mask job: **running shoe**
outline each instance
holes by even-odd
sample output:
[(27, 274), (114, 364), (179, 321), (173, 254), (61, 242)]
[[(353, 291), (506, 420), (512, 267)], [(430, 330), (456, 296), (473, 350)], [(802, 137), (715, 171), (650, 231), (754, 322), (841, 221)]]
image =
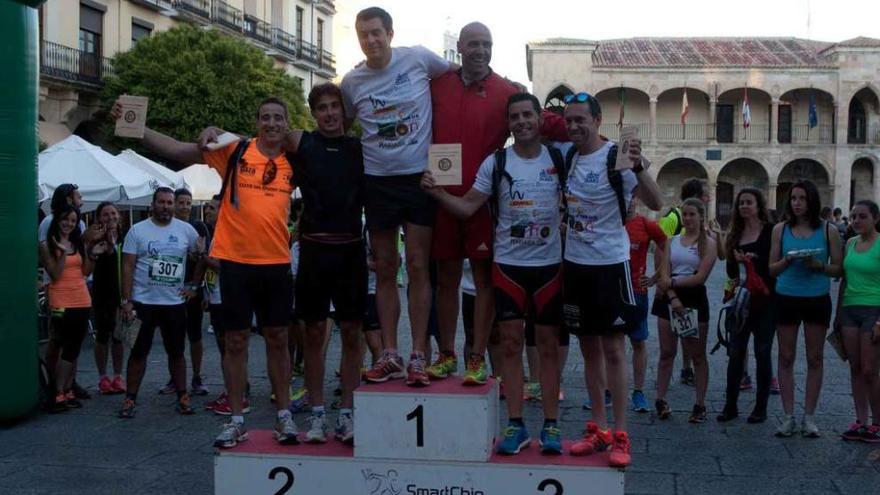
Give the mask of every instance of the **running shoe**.
[(248, 434), (244, 424), (231, 421), (222, 426), (221, 433), (216, 438), (213, 445), (218, 448), (234, 448), (237, 444), (248, 440)]
[(291, 413), (306, 412), (311, 410), (308, 391), (305, 387), (302, 387), (296, 391), (292, 397), (288, 407)]
[(425, 358), (420, 355), (412, 354), (410, 357), (410, 361), (407, 369), (406, 384), (409, 386), (426, 386), (430, 385), (430, 381), (425, 369)]
[(91, 394), (87, 390), (81, 386), (74, 380), (71, 389), (77, 399), (83, 400), (87, 400), (92, 398)]
[(775, 436), (780, 437), (790, 437), (798, 431), (797, 423), (793, 415), (787, 417), (779, 426), (775, 432)]
[(816, 438), (820, 437), (819, 428), (811, 417), (804, 416), (802, 423), (802, 436), (806, 438)]
[(403, 361), (401, 357), (395, 354), (385, 352), (375, 364), (372, 369), (368, 370), (365, 374), (366, 381), (376, 383), (384, 382), (390, 379), (400, 379), (405, 377)]
[(880, 443), (880, 426), (876, 425), (870, 425), (863, 428), (861, 435), (861, 441), (868, 443)]
[(468, 386), (483, 385), (487, 383), (488, 377), (488, 369), (485, 360), (483, 356), (472, 356), (468, 361), (462, 384)]
[(67, 407), (72, 409), (77, 408), (82, 408), (83, 406), (82, 402), (78, 399), (73, 390), (69, 390), (66, 394), (66, 403)]
[(440, 352), (435, 362), (428, 367), (427, 370), (428, 376), (432, 379), (444, 379), (451, 375), (456, 375), (458, 364), (457, 358), (455, 354), (448, 354)]
[(129, 398), (125, 398), (123, 402), (122, 406), (118, 414), (119, 418), (127, 419), (131, 419), (135, 417), (136, 413), (136, 405), (135, 401)]
[(193, 375), (191, 382), (191, 391), (192, 395), (197, 396), (204, 396), (209, 394), (208, 389), (204, 386), (202, 376), (198, 375)]
[[(604, 397), (604, 403), (606, 408), (611, 407), (612, 403), (611, 394), (609, 390), (605, 390)], [(589, 394), (583, 403), (582, 408), (586, 410), (592, 410), (592, 403)]]
[(538, 382), (530, 382), (528, 383), (524, 383), (523, 400), (542, 401), (542, 393), (541, 384)]
[(189, 394), (184, 394), (178, 398), (177, 403), (175, 409), (179, 414), (184, 415), (191, 415), (195, 414), (195, 411), (191, 404), (191, 400)]
[(274, 435), (277, 442), (283, 445), (295, 445), (300, 443), (297, 437), (298, 432), (294, 421), (292, 415), (284, 415), (284, 416), (276, 419), (274, 430)]
[(657, 399), (655, 402), (655, 407), (658, 419), (665, 420), (670, 418), (672, 413), (671, 409), (667, 401), (663, 399)]
[(98, 390), (100, 394), (105, 395), (109, 395), (113, 393), (113, 389), (111, 379), (105, 375), (100, 378), (98, 385)]
[(590, 455), (596, 452), (601, 452), (607, 450), (610, 446), (612, 442), (612, 436), (610, 430), (602, 430), (595, 422), (589, 421), (586, 426), (586, 430), (582, 439), (575, 441), (570, 448), (570, 455), (577, 456)]
[(177, 390), (172, 380), (168, 379), (170, 380), (162, 387), (158, 391), (159, 394), (164, 395), (172, 394), (176, 394)]
[(542, 454), (557, 455), (562, 454), (561, 433), (559, 428), (554, 425), (545, 425), (541, 431), (539, 441), (540, 450)]
[(648, 402), (644, 394), (641, 390), (634, 390), (631, 396), (632, 408), (633, 412), (646, 413), (650, 411)]
[[(216, 404), (213, 409), (214, 414), (228, 416), (232, 415), (232, 410), (231, 405), (227, 396), (225, 401), (221, 403)], [(246, 414), (250, 412), (249, 402), (247, 398), (244, 397), (242, 405), (242, 414)]]
[(111, 383), (112, 394), (118, 394), (125, 393), (127, 390), (126, 382), (120, 375), (116, 375), (113, 379)]
[(306, 443), (326, 443), (327, 439), (326, 435), (327, 433), (327, 427), (324, 413), (315, 414), (317, 413), (312, 413), (308, 420), (308, 429), (305, 435), (305, 439)]
[(219, 395), (215, 400), (205, 403), (204, 408), (207, 410), (213, 410), (217, 407), (224, 404), (228, 403), (228, 396), (225, 391)]
[(738, 411), (736, 407), (728, 406), (726, 404), (722, 411), (715, 419), (719, 422), (729, 422), (738, 417)]
[(702, 423), (706, 422), (707, 418), (707, 412), (706, 407), (695, 404), (693, 407), (692, 412), (688, 420), (691, 423)]
[(695, 385), (695, 381), (694, 372), (692, 368), (683, 368), (680, 373), (680, 380), (681, 384), (693, 386)]
[(858, 420), (851, 424), (848, 429), (841, 434), (841, 436), (844, 440), (857, 441), (862, 439), (862, 433), (865, 428)]
[(521, 426), (511, 423), (503, 430), (503, 439), (497, 449), (497, 453), (503, 455), (513, 455), (517, 454), (524, 448), (529, 446), (531, 441), (525, 426)]
[(741, 380), (740, 387), (740, 391), (749, 390), (753, 388), (751, 377), (748, 374), (744, 374)]
[(49, 406), (48, 413), (55, 414), (65, 412), (70, 409), (67, 404), (67, 400), (66, 396), (63, 392), (59, 392), (52, 400)]
[(338, 440), (344, 443), (349, 444), (353, 444), (354, 428), (352, 414), (339, 414), (337, 418), (335, 429), (335, 435)]
[(780, 393), (779, 385), (778, 381), (776, 377), (772, 377), (774, 378), (771, 378), (770, 387), (770, 394), (773, 395), (779, 395)]
[(614, 435), (609, 458), (609, 467), (624, 468), (630, 465), (631, 461), (631, 456), (630, 452), (631, 448), (630, 442), (626, 432), (618, 431)]

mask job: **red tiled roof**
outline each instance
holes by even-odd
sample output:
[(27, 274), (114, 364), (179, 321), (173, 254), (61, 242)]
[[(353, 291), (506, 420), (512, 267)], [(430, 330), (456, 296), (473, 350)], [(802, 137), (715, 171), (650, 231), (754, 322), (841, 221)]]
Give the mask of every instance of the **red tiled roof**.
[(597, 41), (598, 47), (593, 56), (594, 65), (598, 67), (817, 67), (831, 66), (819, 53), (834, 44), (824, 42), (793, 38), (631, 38), (615, 40)]
[(857, 37), (855, 38), (849, 39), (835, 44), (835, 46), (848, 47), (870, 47), (875, 48), (880, 47), (880, 39), (871, 38), (865, 37)]

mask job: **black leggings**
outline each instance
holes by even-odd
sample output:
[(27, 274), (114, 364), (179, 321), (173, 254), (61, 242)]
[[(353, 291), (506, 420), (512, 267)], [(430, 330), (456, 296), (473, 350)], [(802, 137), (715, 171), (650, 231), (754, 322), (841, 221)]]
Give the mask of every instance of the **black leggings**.
[(735, 411), (740, 390), (740, 386), (744, 370), (745, 359), (748, 353), (748, 342), (751, 334), (755, 334), (753, 344), (756, 363), (756, 399), (754, 411), (761, 414), (766, 414), (771, 379), (773, 375), (772, 368), (772, 348), (775, 331), (774, 316), (772, 308), (766, 307), (761, 310), (749, 316), (744, 329), (739, 334), (730, 336), (729, 359), (727, 370), (726, 409)]
[(88, 331), (88, 327), (90, 312), (90, 308), (67, 308), (57, 313), (53, 311), (52, 323), (54, 330), (54, 337), (58, 345), (61, 349), (61, 359), (68, 362), (75, 362), (79, 356), (82, 344)]
[(96, 340), (98, 344), (109, 345), (111, 338), (114, 343), (122, 342), (116, 337), (115, 332), (118, 318), (117, 317), (119, 310), (119, 306), (102, 306), (94, 305), (94, 320), (95, 324)]
[(141, 322), (141, 326), (135, 343), (130, 352), (130, 357), (141, 358), (146, 358), (150, 352), (156, 327), (160, 327), (164, 347), (169, 358), (176, 358), (182, 356), (184, 352), (186, 337), (186, 310), (184, 304), (170, 305), (148, 305), (135, 303), (135, 310)]

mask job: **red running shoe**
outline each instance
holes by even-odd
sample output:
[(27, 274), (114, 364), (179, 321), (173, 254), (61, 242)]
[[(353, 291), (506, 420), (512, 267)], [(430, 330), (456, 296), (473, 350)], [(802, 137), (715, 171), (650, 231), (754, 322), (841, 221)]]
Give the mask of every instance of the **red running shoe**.
[(397, 379), (404, 378), (404, 370), (402, 358), (400, 356), (388, 353), (384, 353), (373, 367), (364, 374), (366, 381), (376, 383), (381, 383), (393, 379)]
[(590, 455), (596, 452), (601, 452), (606, 450), (610, 447), (612, 440), (612, 436), (610, 430), (601, 430), (596, 423), (589, 421), (586, 426), (586, 431), (583, 438), (573, 443), (570, 448), (570, 454), (574, 456)]
[(426, 386), (430, 385), (430, 380), (425, 367), (426, 364), (424, 356), (414, 354), (410, 356), (410, 361), (407, 370), (406, 384), (410, 386)]
[[(214, 414), (228, 416), (232, 416), (232, 409), (227, 397), (222, 403), (218, 403), (214, 406), (213, 410)], [(244, 398), (242, 406), (242, 414), (246, 414), (250, 412), (249, 403), (247, 398)]]
[(126, 392), (127, 388), (125, 380), (120, 375), (116, 375), (113, 379), (111, 383), (112, 394), (121, 394)]
[(105, 375), (100, 378), (98, 385), (98, 389), (100, 394), (105, 395), (109, 395), (113, 393), (112, 382), (108, 376)]
[(631, 446), (626, 432), (618, 431), (614, 436), (609, 459), (609, 467), (624, 468), (631, 464), (631, 459), (630, 450)]

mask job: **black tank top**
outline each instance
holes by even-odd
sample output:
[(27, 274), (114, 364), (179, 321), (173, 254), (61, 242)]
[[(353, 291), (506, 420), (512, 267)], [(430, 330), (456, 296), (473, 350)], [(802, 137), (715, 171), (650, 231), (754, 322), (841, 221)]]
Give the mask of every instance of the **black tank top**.
[(362, 225), (361, 219), (363, 203), (364, 176), (363, 157), (361, 145), (358, 139), (349, 137), (326, 137), (315, 131), (304, 131), (296, 154), (288, 154), (288, 160), (292, 165), (294, 173), (293, 180), (300, 189), (303, 200), (303, 210), (299, 226), (300, 233), (305, 235), (320, 233), (343, 234), (357, 238), (361, 237)]

